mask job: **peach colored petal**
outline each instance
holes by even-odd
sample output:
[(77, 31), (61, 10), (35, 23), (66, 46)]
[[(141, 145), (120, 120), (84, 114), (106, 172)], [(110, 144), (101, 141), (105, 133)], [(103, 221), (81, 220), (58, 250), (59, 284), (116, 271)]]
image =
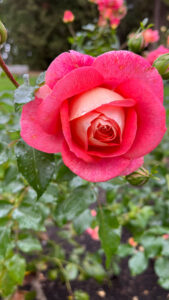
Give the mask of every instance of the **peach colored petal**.
[(49, 86), (45, 84), (46, 85), (41, 86), (37, 91), (35, 94), (36, 97), (40, 99), (43, 99), (44, 100), (52, 91)]
[(120, 95), (111, 90), (100, 87), (97, 87), (82, 94), (74, 97), (71, 102), (70, 105), (70, 120), (72, 120), (81, 116), (95, 109), (104, 104), (111, 103), (109, 102), (120, 100), (124, 100), (124, 98)]
[(73, 138), (74, 139), (78, 142), (77, 143), (81, 145), (87, 150), (88, 146), (88, 139), (87, 132), (92, 120), (99, 116), (99, 113), (95, 112), (91, 112), (91, 113), (85, 115), (79, 118), (72, 120), (70, 126), (71, 126), (71, 130)]

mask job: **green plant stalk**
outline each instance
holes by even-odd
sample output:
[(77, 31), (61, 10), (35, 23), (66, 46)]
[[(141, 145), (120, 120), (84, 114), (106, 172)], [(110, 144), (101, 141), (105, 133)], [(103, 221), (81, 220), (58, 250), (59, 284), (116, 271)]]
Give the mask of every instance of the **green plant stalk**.
[(0, 54), (0, 66), (3, 70), (9, 79), (14, 85), (17, 89), (19, 87), (19, 83), (15, 80), (13, 76), (6, 65), (1, 56)]

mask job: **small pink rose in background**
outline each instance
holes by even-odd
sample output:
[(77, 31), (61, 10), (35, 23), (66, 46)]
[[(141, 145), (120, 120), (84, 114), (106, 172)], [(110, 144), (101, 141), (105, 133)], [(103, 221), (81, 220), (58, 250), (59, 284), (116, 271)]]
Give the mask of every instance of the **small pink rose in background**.
[(164, 240), (168, 240), (169, 238), (169, 234), (165, 234), (162, 236)]
[(130, 237), (128, 240), (129, 245), (133, 247), (137, 247), (138, 243), (135, 241), (133, 237)]
[(91, 214), (94, 218), (97, 214), (97, 213), (94, 209), (92, 211), (91, 209)]
[(100, 15), (99, 18), (98, 26), (100, 26), (104, 27), (105, 25), (109, 25), (113, 28), (115, 29), (120, 23), (120, 20), (125, 16), (127, 12), (127, 8), (124, 2), (124, 0), (92, 0), (89, 1), (93, 2), (97, 4)]
[(148, 29), (144, 30), (142, 34), (143, 34), (144, 39), (146, 47), (149, 43), (152, 43), (157, 42), (160, 38), (158, 30), (157, 30)]
[(150, 52), (149, 53), (146, 58), (149, 62), (150, 64), (154, 64), (153, 63), (159, 56), (164, 54), (169, 53), (169, 49), (164, 47), (163, 45), (162, 45), (157, 48), (157, 49)]
[(66, 10), (64, 13), (63, 20), (64, 23), (68, 23), (73, 22), (75, 18), (73, 14), (70, 10)]
[(26, 143), (36, 149), (48, 153), (56, 153), (61, 152), (64, 164), (73, 172), (86, 180), (93, 182), (106, 181), (118, 176), (128, 175), (142, 166), (144, 156), (152, 151), (161, 141), (166, 130), (165, 119), (165, 110), (163, 104), (163, 84), (162, 79), (157, 70), (151, 66), (147, 60), (140, 56), (128, 51), (112, 51), (95, 58), (73, 51), (59, 55), (51, 64), (46, 72), (45, 83), (37, 92), (34, 100), (23, 106), (21, 121), (21, 136)]
[(99, 228), (97, 225), (94, 229), (90, 228), (89, 228), (85, 231), (90, 235), (92, 239), (98, 241), (99, 239), (98, 230), (99, 232)]

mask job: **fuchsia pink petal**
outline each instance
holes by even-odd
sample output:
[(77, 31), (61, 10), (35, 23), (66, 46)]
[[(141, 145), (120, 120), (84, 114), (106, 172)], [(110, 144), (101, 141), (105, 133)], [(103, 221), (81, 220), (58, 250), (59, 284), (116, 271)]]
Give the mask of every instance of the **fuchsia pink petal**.
[(63, 101), (72, 97), (76, 95), (84, 92), (90, 89), (92, 89), (98, 86), (103, 83), (103, 78), (98, 71), (91, 67), (85, 67), (74, 70), (68, 74), (62, 79), (56, 83), (52, 93), (42, 102), (39, 109), (38, 116), (41, 125), (47, 133), (54, 134), (57, 132), (57, 128), (58, 124), (60, 107)]
[(147, 154), (153, 150), (161, 141), (163, 137), (166, 130), (166, 123), (165, 110), (162, 104), (158, 99), (154, 93), (152, 89), (151, 90), (145, 85), (144, 81), (134, 80), (130, 80), (123, 83), (118, 87), (118, 91), (125, 97), (134, 97), (137, 103), (135, 107), (137, 113), (138, 119), (138, 128), (135, 140), (129, 152), (125, 154), (125, 157), (130, 158), (137, 158)]
[(131, 160), (129, 166), (119, 175), (122, 176), (126, 176), (130, 174), (138, 169), (143, 165), (144, 161), (144, 157), (139, 157), (141, 158), (133, 159)]
[[(162, 79), (157, 70), (150, 65), (148, 61), (147, 61), (142, 57), (131, 52), (127, 51), (112, 51), (107, 53), (101, 55), (101, 56), (97, 57), (93, 64), (93, 65), (104, 77), (107, 82), (113, 82), (113, 86), (116, 87), (122, 83), (128, 80), (134, 79), (137, 87), (137, 80), (142, 79), (146, 87), (151, 89), (159, 100), (163, 103), (163, 83)], [(128, 97), (131, 98), (131, 96)]]
[(69, 52), (65, 52), (55, 58), (47, 69), (45, 79), (46, 84), (52, 89), (58, 80), (62, 79), (64, 76), (73, 70), (78, 68), (81, 67), (87, 66), (91, 66), (94, 60), (94, 58), (90, 56), (82, 54), (73, 50)]
[(101, 159), (92, 163), (88, 163), (84, 161), (77, 157), (74, 153), (70, 151), (68, 146), (67, 145), (65, 141), (63, 144), (62, 153), (62, 157), (64, 162), (67, 167), (71, 169), (71, 171), (78, 175), (82, 178), (88, 181), (95, 182), (97, 182), (106, 181), (118, 176), (129, 166), (131, 160), (120, 157), (112, 158), (107, 158)]
[(45, 132), (39, 124), (38, 121), (37, 117), (37, 113), (40, 103), (41, 105), (42, 100), (36, 99), (35, 100), (28, 103), (28, 104), (24, 105), (21, 118), (21, 136), (26, 143), (30, 146), (38, 150), (48, 153), (54, 153), (61, 152), (61, 147), (63, 140), (63, 136), (62, 132), (60, 132), (56, 135), (50, 135)]

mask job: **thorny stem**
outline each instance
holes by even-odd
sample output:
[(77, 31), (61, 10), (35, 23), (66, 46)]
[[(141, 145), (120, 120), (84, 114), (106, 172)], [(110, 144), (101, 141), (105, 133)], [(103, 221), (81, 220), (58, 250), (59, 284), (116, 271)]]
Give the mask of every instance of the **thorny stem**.
[(10, 80), (14, 85), (16, 88), (20, 86), (19, 85), (17, 81), (16, 81), (6, 65), (1, 56), (0, 54), (0, 66), (3, 70)]

